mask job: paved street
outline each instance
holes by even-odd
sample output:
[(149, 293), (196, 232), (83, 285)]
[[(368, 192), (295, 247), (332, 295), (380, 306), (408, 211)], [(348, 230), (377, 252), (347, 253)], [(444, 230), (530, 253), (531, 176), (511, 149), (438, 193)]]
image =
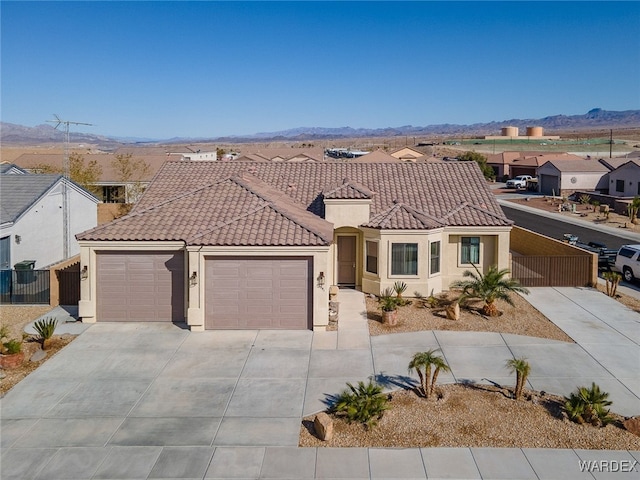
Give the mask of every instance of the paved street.
[[(1, 479), (292, 478), (476, 478), (610, 478), (606, 475), (581, 473), (579, 461), (600, 460), (631, 465), (640, 459), (640, 452), (477, 448), (417, 449), (335, 449), (297, 448), (301, 417), (321, 410), (349, 383), (380, 373), (392, 383), (407, 383), (407, 357), (417, 349), (441, 348), (453, 372), (438, 379), (443, 382), (466, 380), (512, 383), (501, 359), (526, 355), (533, 366), (529, 387), (566, 395), (579, 384), (594, 381), (611, 394), (616, 413), (640, 415), (640, 404), (637, 372), (640, 359), (638, 314), (592, 289), (532, 288), (531, 302), (576, 339), (576, 344), (497, 333), (434, 331), (369, 337), (364, 316), (364, 296), (355, 290), (341, 290), (340, 331), (334, 332), (286, 331), (209, 331), (196, 334), (171, 324), (105, 323), (92, 325), (73, 342), (2, 398)], [(637, 478), (637, 472), (619, 472), (614, 478)]]

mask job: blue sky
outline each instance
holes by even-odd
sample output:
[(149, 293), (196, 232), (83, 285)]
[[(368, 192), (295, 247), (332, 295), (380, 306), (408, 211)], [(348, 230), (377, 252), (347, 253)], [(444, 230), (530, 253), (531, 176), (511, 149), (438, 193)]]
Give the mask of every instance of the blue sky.
[(611, 110), (640, 109), (640, 2), (151, 2), (13, 2), (1, 1), (1, 120), (29, 126), (42, 124), (56, 113), (65, 119), (91, 123), (96, 126), (74, 129), (107, 135), (157, 138), (235, 135), (269, 132), (304, 126), (371, 128), (449, 123), (465, 124), (517, 118), (537, 118), (558, 114), (582, 114), (595, 107)]

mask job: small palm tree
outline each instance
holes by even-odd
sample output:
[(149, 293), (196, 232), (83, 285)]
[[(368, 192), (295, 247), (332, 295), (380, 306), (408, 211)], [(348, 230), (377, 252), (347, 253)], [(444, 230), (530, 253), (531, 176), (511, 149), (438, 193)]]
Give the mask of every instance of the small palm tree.
[(459, 280), (452, 283), (450, 288), (460, 289), (463, 291), (459, 301), (470, 299), (478, 299), (485, 302), (481, 312), (487, 316), (496, 316), (500, 313), (495, 305), (495, 301), (499, 299), (503, 300), (510, 305), (514, 306), (510, 296), (511, 293), (521, 293), (528, 294), (530, 290), (520, 285), (519, 281), (506, 277), (509, 273), (509, 269), (503, 269), (499, 270), (496, 266), (491, 266), (488, 270), (486, 274), (482, 275), (474, 263), (473, 265), (475, 272), (467, 270), (462, 274), (471, 280)]
[(609, 409), (605, 408), (613, 403), (608, 399), (609, 394), (600, 390), (599, 386), (592, 382), (591, 388), (585, 387), (580, 387), (568, 397), (565, 397), (565, 409), (570, 419), (571, 420), (580, 424), (587, 423), (597, 426), (603, 426), (612, 421), (612, 417), (609, 414)]
[(635, 196), (628, 206), (627, 209), (629, 218), (631, 223), (637, 223), (637, 216), (640, 209), (640, 197), (636, 196)]
[(509, 369), (511, 373), (516, 373), (515, 399), (519, 400), (522, 396), (523, 389), (531, 369), (530, 365), (525, 358), (515, 358), (506, 361), (506, 365)]
[[(408, 366), (409, 371), (414, 370), (417, 372), (420, 382), (422, 393), (427, 400), (433, 394), (438, 375), (442, 371), (450, 371), (450, 367), (446, 363), (442, 357), (436, 354), (440, 349), (433, 349), (425, 352), (419, 352), (414, 355)], [(431, 373), (433, 369), (433, 376)]]

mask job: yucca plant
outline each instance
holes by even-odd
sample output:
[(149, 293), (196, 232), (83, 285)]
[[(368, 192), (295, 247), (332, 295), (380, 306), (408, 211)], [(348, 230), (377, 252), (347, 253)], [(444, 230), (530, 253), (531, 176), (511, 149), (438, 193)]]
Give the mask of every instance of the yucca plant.
[(39, 336), (40, 341), (43, 349), (46, 349), (48, 345), (48, 341), (50, 340), (54, 333), (58, 323), (57, 319), (49, 317), (44, 319), (38, 320), (34, 323), (34, 329)]
[(450, 367), (446, 363), (443, 357), (436, 354), (440, 349), (432, 349), (425, 352), (419, 352), (414, 355), (408, 366), (409, 371), (414, 370), (417, 372), (420, 382), (420, 389), (424, 397), (428, 399), (433, 394), (438, 375), (442, 371), (450, 371)]
[(565, 409), (570, 420), (580, 424), (587, 423), (596, 426), (603, 426), (610, 422), (612, 418), (609, 414), (609, 409), (605, 408), (613, 403), (608, 399), (609, 394), (600, 390), (600, 387), (593, 382), (591, 388), (585, 387), (580, 387), (568, 397), (565, 397)]
[(522, 396), (523, 389), (531, 369), (530, 365), (525, 358), (515, 358), (506, 361), (506, 365), (510, 372), (516, 374), (516, 384), (514, 392), (515, 398), (518, 401)]
[(400, 281), (396, 281), (393, 286), (393, 290), (394, 290), (398, 299), (402, 299), (402, 294), (406, 291), (407, 287), (407, 283)]
[(379, 385), (370, 379), (367, 385), (362, 381), (358, 382), (357, 388), (350, 383), (347, 384), (348, 389), (344, 390), (339, 396), (332, 410), (337, 414), (345, 416), (348, 422), (359, 422), (369, 429), (375, 426), (385, 411), (389, 408), (387, 396), (383, 392), (383, 388)]

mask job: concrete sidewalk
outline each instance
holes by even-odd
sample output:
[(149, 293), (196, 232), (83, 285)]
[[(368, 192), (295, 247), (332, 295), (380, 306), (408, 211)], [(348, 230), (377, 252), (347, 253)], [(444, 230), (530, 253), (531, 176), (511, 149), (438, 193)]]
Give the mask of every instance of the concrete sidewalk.
[[(525, 355), (533, 366), (529, 387), (566, 395), (584, 381), (595, 381), (612, 396), (614, 411), (627, 415), (640, 414), (637, 386), (637, 313), (627, 316), (615, 301), (592, 289), (533, 289), (530, 301), (555, 321), (564, 323), (577, 344), (497, 333), (432, 331), (369, 337), (366, 325), (364, 295), (354, 290), (340, 290), (340, 328), (339, 332), (281, 331), (211, 331), (195, 333), (171, 324), (95, 324), (2, 398), (1, 479), (288, 478), (486, 478), (610, 478), (611, 472), (581, 473), (579, 461), (603, 461), (631, 467), (640, 459), (640, 452), (527, 449), (448, 448), (424, 449), (377, 449), (297, 448), (302, 416), (323, 410), (348, 383), (374, 375), (392, 389), (417, 381), (407, 370), (407, 363), (414, 351), (440, 347), (453, 371), (438, 378), (443, 382), (469, 380), (512, 384), (513, 380), (503, 366), (505, 359)], [(616, 473), (614, 478), (639, 478), (637, 470)]]

